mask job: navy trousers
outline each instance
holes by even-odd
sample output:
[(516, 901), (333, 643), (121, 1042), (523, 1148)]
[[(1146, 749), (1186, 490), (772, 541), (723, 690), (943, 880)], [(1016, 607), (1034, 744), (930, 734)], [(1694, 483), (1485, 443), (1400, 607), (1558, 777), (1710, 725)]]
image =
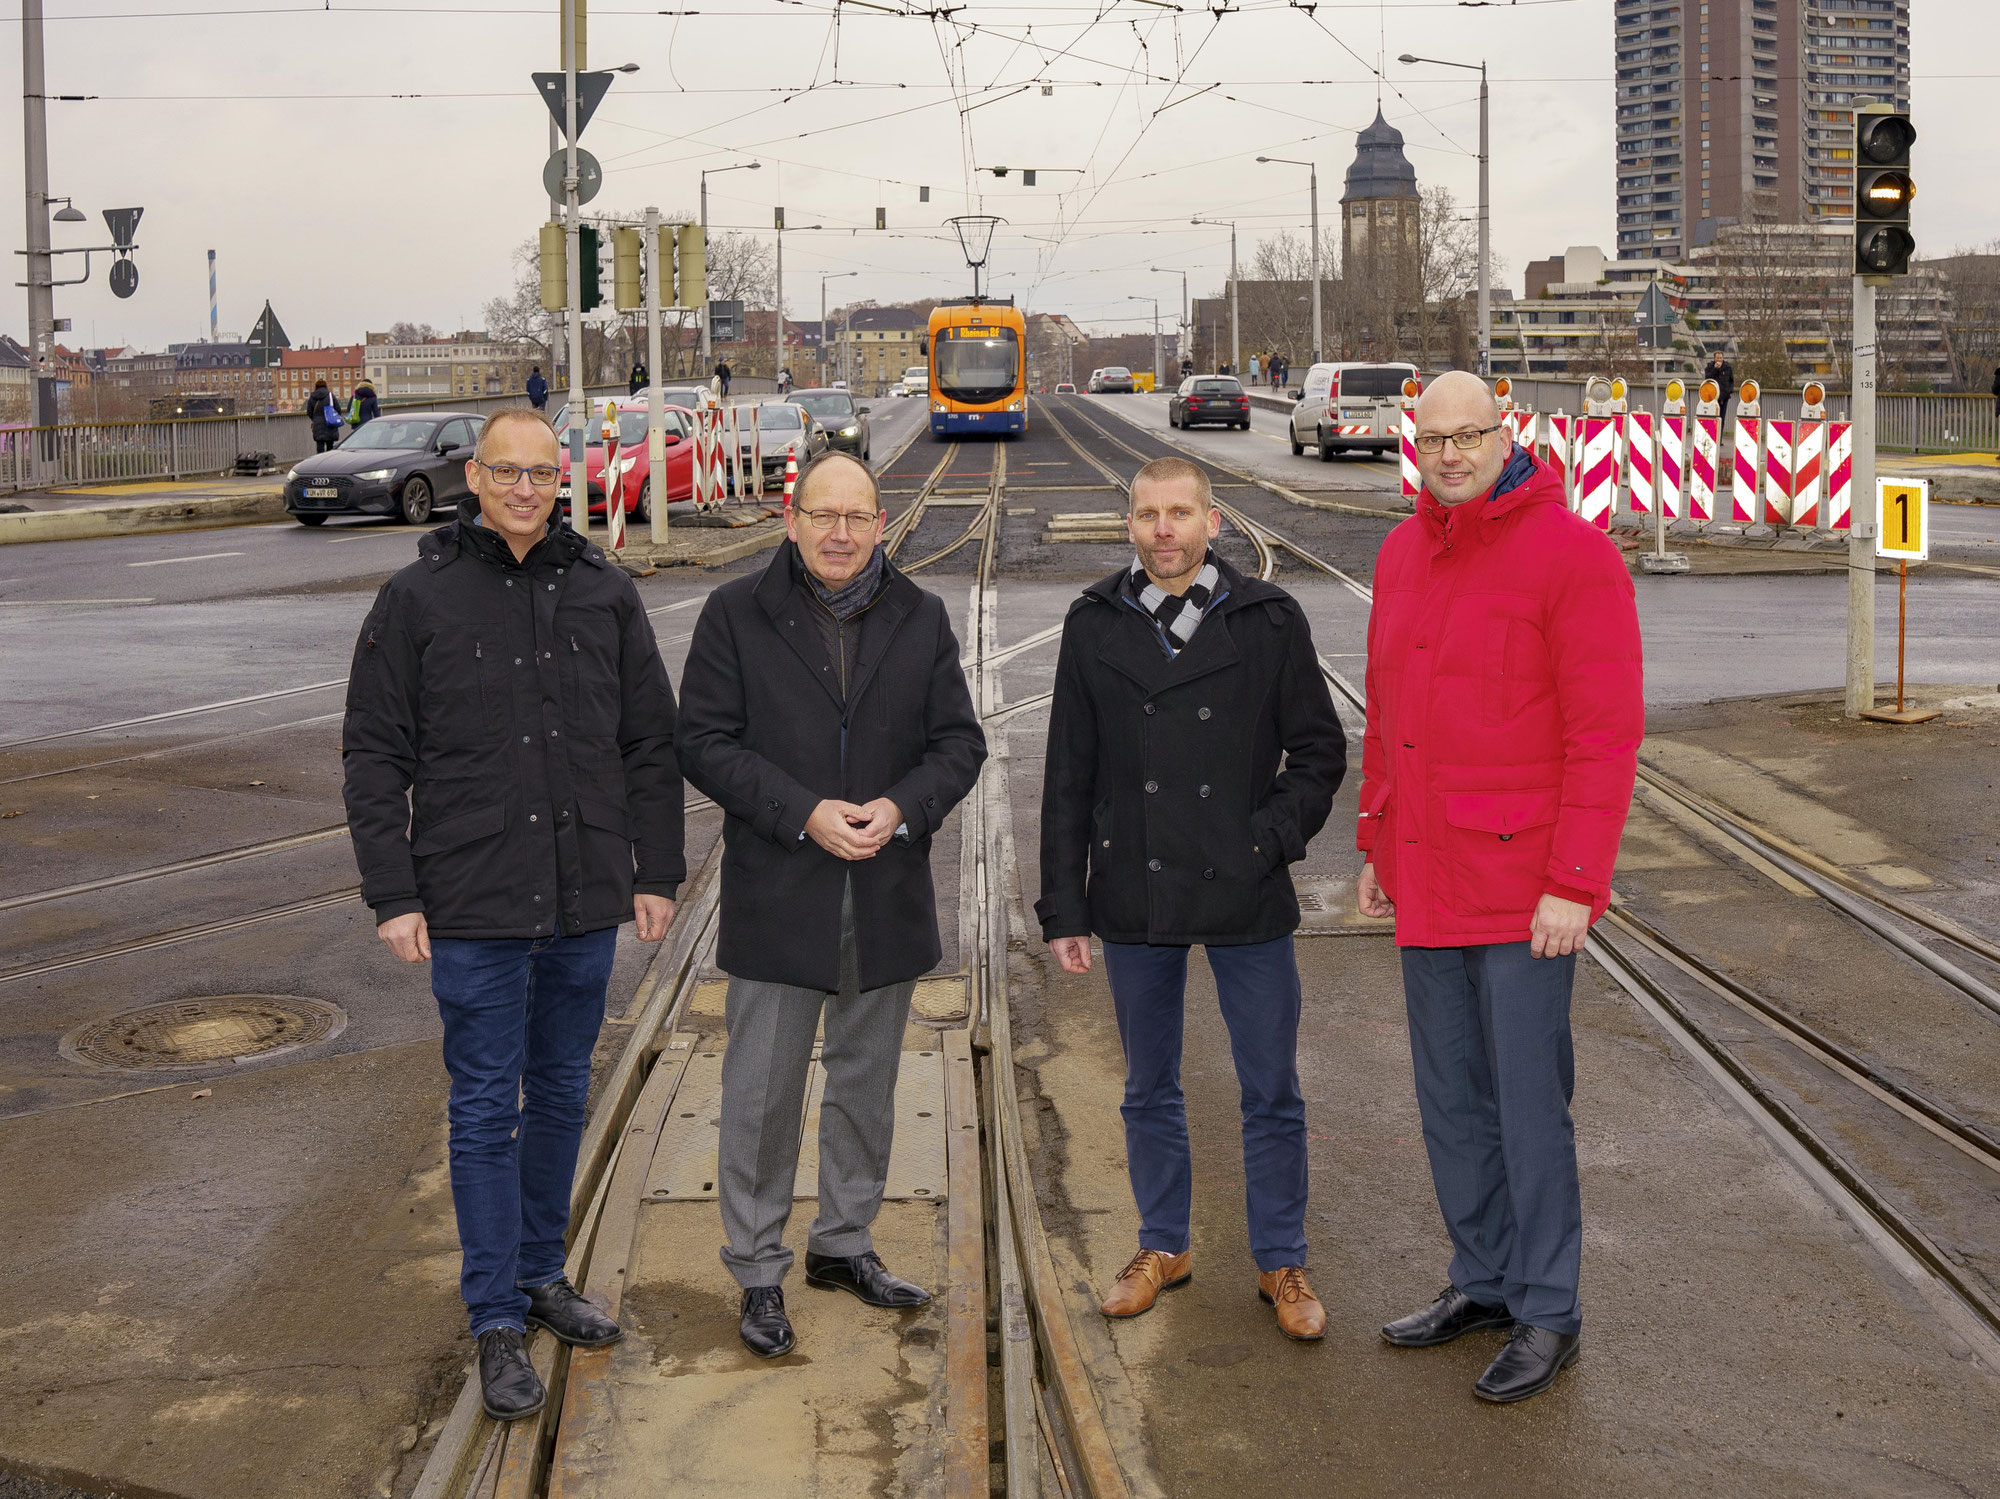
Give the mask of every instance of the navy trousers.
[(617, 937), (615, 926), (575, 937), (479, 940), (435, 938), (432, 943), (432, 985), (444, 1025), (443, 1058), (450, 1077), (449, 1124), (450, 1175), (462, 1252), (461, 1288), (474, 1337), (500, 1325), (523, 1329), (528, 1300), (521, 1287), (547, 1283), (563, 1275), (571, 1184), (585, 1117), (592, 1053), (600, 1030)]
[(1480, 1304), (1505, 1305), (1515, 1320), (1567, 1334), (1580, 1331), (1578, 1288), (1582, 1231), (1579, 1177), (1569, 1105), (1575, 1079), (1569, 1012), (1576, 956), (1535, 959), (1524, 942), (1467, 947), (1401, 949), (1416, 1087), (1436, 1196), (1455, 1251), (1450, 1270), (1451, 1283)]
[[(1295, 1057), (1302, 995), (1291, 935), (1269, 942), (1205, 948), (1232, 1048), (1240, 1092), (1247, 1217), (1253, 1258), (1262, 1272), (1306, 1263), (1307, 1128)], [(1188, 947), (1102, 943), (1127, 1069), (1123, 1106), (1130, 1181), (1141, 1218), (1140, 1246), (1175, 1255), (1189, 1249), (1192, 1167), (1181, 1074)]]

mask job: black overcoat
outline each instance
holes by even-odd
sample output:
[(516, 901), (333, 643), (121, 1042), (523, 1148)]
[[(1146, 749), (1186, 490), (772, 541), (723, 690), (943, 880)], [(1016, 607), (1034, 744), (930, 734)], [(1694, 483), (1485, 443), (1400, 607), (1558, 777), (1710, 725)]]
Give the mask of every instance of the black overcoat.
[[(887, 564), (884, 587), (857, 620), (861, 633), (855, 677), (843, 701), (828, 652), (806, 611), (817, 608), (795, 544), (786, 541), (763, 572), (730, 581), (709, 594), (694, 631), (681, 688), (682, 765), (689, 780), (726, 812), (718, 966), (731, 975), (833, 992), (839, 987), (841, 902), (846, 878), (853, 876), (859, 983), (868, 990), (916, 978), (936, 965), (942, 953), (929, 860), (933, 832), (974, 784), (987, 751), (945, 605)], [(895, 802), (909, 830), (866, 861), (843, 861), (803, 835), (803, 826), (819, 802), (830, 797), (861, 805), (884, 795)]]
[(384, 584), (360, 632), (351, 669), (343, 734), (344, 797), (364, 894), (378, 921), (421, 910), (433, 937), (525, 938), (579, 934), (632, 920), (634, 892), (673, 897), (683, 876), (684, 791), (675, 756), (675, 701), (649, 620), (630, 579), (564, 525), (517, 563), (501, 537), (472, 523), (478, 502), (467, 498), (454, 521), (419, 540), (419, 559)]
[(1346, 745), (1303, 613), (1291, 595), (1216, 558), (1221, 577), (1215, 599), (1191, 642), (1170, 661), (1151, 617), (1119, 593), (1122, 571), (1091, 586), (1071, 607), (1065, 622), (1052, 702), (1043, 794), (1039, 915), (1045, 940), (1094, 933), (1106, 941), (1154, 945), (1243, 944), (1272, 940), (1296, 929), (1300, 912), (1288, 870), (1323, 826), (1346, 767)]

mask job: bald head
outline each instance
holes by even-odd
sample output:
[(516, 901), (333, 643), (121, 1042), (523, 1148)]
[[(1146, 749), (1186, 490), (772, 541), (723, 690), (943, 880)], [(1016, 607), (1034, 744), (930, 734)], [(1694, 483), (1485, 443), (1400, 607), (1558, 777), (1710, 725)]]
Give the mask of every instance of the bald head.
[[(1454, 371), (1439, 375), (1420, 396), (1415, 409), (1415, 431), (1418, 441), (1417, 463), (1427, 491), (1442, 505), (1457, 505), (1476, 498), (1494, 488), (1511, 452), (1511, 437), (1504, 429), (1498, 402), (1484, 381), (1470, 372)], [(1439, 452), (1426, 452), (1425, 437), (1445, 439)], [(1461, 446), (1453, 437), (1481, 434), (1472, 447)]]

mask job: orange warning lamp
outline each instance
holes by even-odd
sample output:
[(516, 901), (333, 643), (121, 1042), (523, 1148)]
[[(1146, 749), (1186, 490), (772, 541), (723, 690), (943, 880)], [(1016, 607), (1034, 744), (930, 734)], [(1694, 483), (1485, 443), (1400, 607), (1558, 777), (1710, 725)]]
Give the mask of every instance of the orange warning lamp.
[(1705, 379), (1699, 388), (1698, 397), (1702, 403), (1714, 404), (1720, 399), (1720, 385), (1713, 379)]
[(1803, 403), (1808, 406), (1820, 406), (1824, 404), (1826, 392), (1823, 384), (1817, 381), (1807, 382), (1803, 392)]

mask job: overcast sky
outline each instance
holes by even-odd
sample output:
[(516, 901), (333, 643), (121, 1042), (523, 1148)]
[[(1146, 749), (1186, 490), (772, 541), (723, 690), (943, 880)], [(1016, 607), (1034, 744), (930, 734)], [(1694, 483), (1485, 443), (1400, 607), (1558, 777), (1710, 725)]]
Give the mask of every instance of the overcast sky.
[[(1520, 0), (1515, 4), (1242, 1), (1221, 14), (1149, 0), (964, 6), (943, 19), (883, 14), (898, 1), (814, 0), (667, 0), (595, 0), (589, 19), (589, 66), (631, 63), (583, 137), (607, 173), (598, 207), (694, 212), (698, 170), (755, 158), (764, 166), (710, 179), (710, 225), (769, 232), (774, 203), (788, 210), (785, 252), (787, 311), (817, 317), (822, 273), (860, 272), (828, 284), (829, 302), (967, 293), (970, 279), (944, 218), (976, 209), (1006, 218), (992, 251), (993, 290), (1108, 332), (1135, 329), (1151, 318), (1138, 293), (1177, 303), (1184, 269), (1194, 296), (1218, 291), (1228, 271), (1229, 231), (1190, 225), (1195, 215), (1236, 220), (1245, 262), (1259, 237), (1308, 223), (1307, 170), (1253, 161), (1259, 153), (1316, 161), (1329, 237), (1354, 136), (1377, 108), (1376, 57), (1388, 58), (1383, 110), (1404, 133), (1421, 182), (1447, 184), (1471, 214), (1476, 188), (1477, 73), (1394, 62), (1403, 51), (1491, 65), (1495, 278), (1518, 292), (1526, 262), (1575, 244), (1613, 245), (1612, 0)], [(296, 343), (353, 341), (398, 319), (477, 327), (483, 302), (509, 285), (512, 251), (547, 215), (540, 182), (549, 121), (528, 74), (558, 64), (555, 3), (250, 5), (253, 0), (48, 0), (48, 92), (97, 97), (49, 104), (51, 189), (90, 213), (89, 226), (56, 226), (58, 244), (104, 244), (101, 208), (142, 204), (137, 296), (114, 300), (96, 259), (90, 284), (57, 292), (69, 344), (153, 346), (206, 335), (206, 250), (218, 251), (221, 330), (246, 333), (267, 296)], [(1990, 98), (2000, 77), (1994, 0), (1914, 0), (1917, 238), (1924, 254), (2000, 238)], [(0, 154), (20, 203), (20, 114), (0, 110)], [(0, 328), (25, 328), (23, 292)], [(1019, 167), (1041, 169), (1037, 188), (1020, 186)]]

